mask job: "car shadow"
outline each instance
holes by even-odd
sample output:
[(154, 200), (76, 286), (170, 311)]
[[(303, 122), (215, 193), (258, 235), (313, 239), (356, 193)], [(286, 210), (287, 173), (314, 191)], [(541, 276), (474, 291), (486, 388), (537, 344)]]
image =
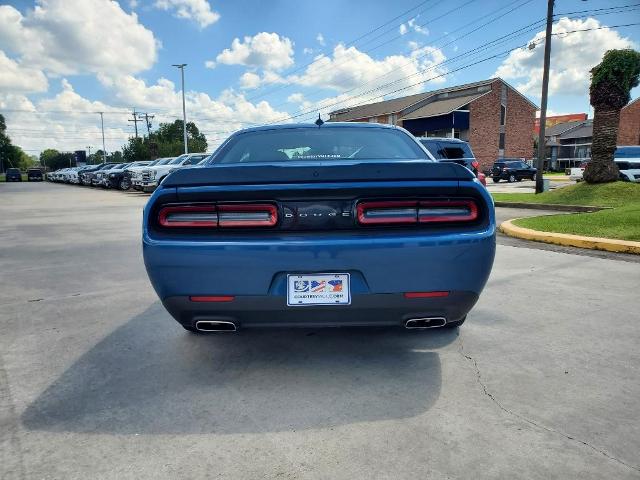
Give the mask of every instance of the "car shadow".
[(355, 423), (417, 416), (428, 410), (438, 398), (441, 385), (441, 366), (437, 350), (457, 338), (457, 330), (406, 331), (401, 329), (329, 329), (251, 330), (202, 336), (186, 332), (170, 319), (160, 304), (155, 304), (118, 328), (83, 355), (27, 408), (22, 417), (24, 427), (36, 430), (131, 434), (226, 433), (268, 432), (320, 428)]

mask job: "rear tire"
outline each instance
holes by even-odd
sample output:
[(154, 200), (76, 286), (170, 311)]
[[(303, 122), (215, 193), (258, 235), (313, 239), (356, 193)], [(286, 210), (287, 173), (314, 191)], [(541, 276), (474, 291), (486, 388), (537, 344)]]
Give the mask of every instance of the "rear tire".
[(130, 188), (130, 184), (124, 178), (120, 180), (119, 185), (119, 189), (125, 191), (129, 189)]
[(492, 179), (494, 183), (499, 183), (500, 179), (498, 178), (494, 178)]
[(449, 322), (446, 324), (445, 324), (443, 328), (451, 329), (456, 328), (457, 328), (463, 325), (466, 319), (466, 314), (461, 320), (453, 321), (454, 322)]
[(508, 183), (512, 183), (515, 182), (516, 178), (512, 173), (511, 175), (509, 175), (508, 179)]

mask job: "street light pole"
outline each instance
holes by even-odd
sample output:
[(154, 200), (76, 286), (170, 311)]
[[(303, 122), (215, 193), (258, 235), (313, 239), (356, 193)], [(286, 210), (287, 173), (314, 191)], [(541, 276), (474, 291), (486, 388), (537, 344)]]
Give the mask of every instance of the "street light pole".
[(87, 159), (89, 164), (91, 164), (91, 158), (90, 160), (91, 150), (91, 146), (87, 146), (88, 154)]
[(105, 144), (104, 127), (103, 116), (103, 112), (99, 112), (101, 117), (102, 140), (103, 146), (103, 163), (106, 163), (106, 149)]
[(554, 0), (548, 0), (547, 13), (547, 17), (544, 54), (543, 76), (542, 87), (541, 101), (540, 124), (538, 140), (537, 157), (536, 188), (535, 193), (542, 193), (544, 188), (543, 175), (544, 162), (546, 155), (545, 143), (546, 117), (548, 94), (548, 89), (550, 62), (552, 25), (553, 19)]
[(172, 66), (179, 68), (181, 71), (182, 95), (183, 117), (183, 133), (184, 149), (184, 153), (187, 154), (188, 152), (188, 146), (186, 124), (186, 112), (185, 99), (184, 76), (184, 67), (188, 65), (183, 63), (184, 64), (173, 64)]

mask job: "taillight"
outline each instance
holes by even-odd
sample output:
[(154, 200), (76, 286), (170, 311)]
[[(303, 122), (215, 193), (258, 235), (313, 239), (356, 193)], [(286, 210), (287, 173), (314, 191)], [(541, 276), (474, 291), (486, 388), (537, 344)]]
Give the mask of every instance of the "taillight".
[(378, 202), (362, 202), (357, 205), (357, 216), (359, 223), (364, 225), (383, 224), (392, 224), (413, 223), (417, 222), (417, 201), (380, 201)]
[(428, 201), (420, 202), (418, 213), (418, 223), (449, 222), (460, 222), (473, 221), (478, 218), (478, 209), (476, 204), (471, 200), (457, 200), (453, 201)]
[(180, 206), (168, 206), (164, 207), (159, 211), (158, 218), (159, 224), (164, 227), (217, 227), (218, 223), (218, 217), (215, 205), (182, 205)]
[(475, 169), (477, 169), (479, 165), (479, 162), (477, 160), (473, 160), (475, 161), (472, 161), (471, 166)]
[(269, 227), (274, 226), (277, 222), (277, 209), (274, 205), (266, 204), (230, 204), (228, 205), (217, 205), (219, 227)]
[(420, 224), (454, 222), (468, 222), (475, 221), (479, 215), (478, 207), (474, 201), (469, 199), (459, 200), (438, 200), (406, 201), (370, 201), (360, 202), (357, 206), (357, 218), (360, 225)]
[(195, 204), (191, 205), (173, 205), (162, 207), (158, 214), (158, 222), (160, 226), (171, 228), (231, 228), (254, 227), (271, 227), (277, 223), (278, 215), (276, 206), (269, 204)]

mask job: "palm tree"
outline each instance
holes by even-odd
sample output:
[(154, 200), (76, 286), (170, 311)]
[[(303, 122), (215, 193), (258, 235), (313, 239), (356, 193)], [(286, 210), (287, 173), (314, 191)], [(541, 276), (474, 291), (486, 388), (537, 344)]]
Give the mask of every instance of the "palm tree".
[(589, 183), (602, 183), (616, 181), (619, 175), (618, 169), (613, 160), (616, 147), (621, 108), (625, 106), (630, 100), (630, 90), (639, 84), (640, 66), (640, 53), (631, 49), (611, 50), (606, 52), (601, 63), (594, 67), (591, 71), (590, 102), (594, 109), (593, 137), (592, 148), (592, 158), (584, 172), (584, 180)]

